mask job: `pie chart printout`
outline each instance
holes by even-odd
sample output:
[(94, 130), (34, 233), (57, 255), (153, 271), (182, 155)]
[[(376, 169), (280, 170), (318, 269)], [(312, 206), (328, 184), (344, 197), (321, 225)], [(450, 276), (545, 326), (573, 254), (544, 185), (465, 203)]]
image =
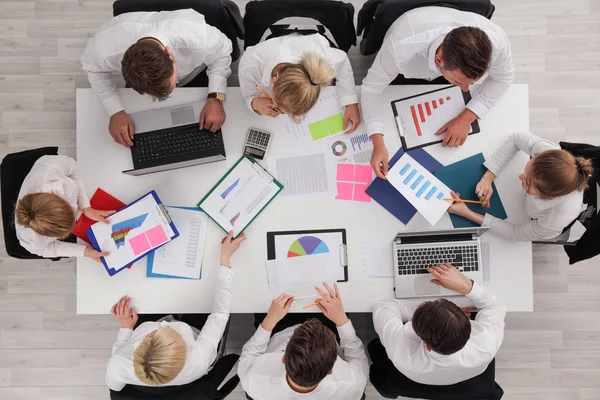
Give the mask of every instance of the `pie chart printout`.
[(329, 253), (329, 249), (327, 245), (322, 240), (317, 237), (313, 236), (303, 236), (294, 241), (291, 245), (288, 251), (287, 256), (288, 258), (295, 257), (305, 256), (317, 254)]

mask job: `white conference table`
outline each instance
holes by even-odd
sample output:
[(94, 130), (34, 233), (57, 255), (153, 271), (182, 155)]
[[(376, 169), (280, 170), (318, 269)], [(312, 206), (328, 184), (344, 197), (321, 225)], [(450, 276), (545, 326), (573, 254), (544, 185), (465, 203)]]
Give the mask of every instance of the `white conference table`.
[[(346, 202), (318, 197), (298, 197), (274, 200), (246, 231), (248, 238), (232, 259), (234, 273), (232, 313), (266, 312), (273, 296), (268, 287), (265, 265), (266, 257), (266, 232), (311, 229), (345, 228), (347, 232), (349, 267), (349, 281), (339, 285), (345, 308), (349, 312), (370, 312), (377, 301), (394, 298), (392, 279), (370, 284), (359, 282), (360, 238), (366, 236), (381, 237), (391, 242), (398, 231), (433, 229), (418, 213), (406, 226), (375, 202), (363, 203)], [(77, 150), (78, 170), (90, 195), (98, 188), (102, 188), (127, 204), (153, 188), (166, 205), (194, 206), (241, 155), (248, 127), (263, 128), (275, 134), (268, 155), (289, 153), (288, 140), (280, 121), (254, 115), (246, 107), (238, 87), (228, 88), (228, 98), (225, 104), (227, 119), (222, 128), (227, 156), (225, 161), (136, 177), (121, 173), (132, 166), (130, 151), (114, 142), (107, 131), (108, 117), (99, 99), (91, 89), (77, 89)], [(187, 280), (147, 278), (145, 258), (130, 268), (110, 278), (104, 268), (88, 258), (77, 258), (77, 313), (82, 314), (107, 314), (114, 303), (123, 295), (131, 296), (139, 313), (209, 313), (213, 302), (215, 273), (219, 263), (220, 241), (225, 233), (210, 220), (207, 235), (201, 280)], [(427, 151), (444, 165), (460, 160), (480, 152), (488, 156), (514, 131), (529, 131), (528, 85), (517, 84), (512, 87), (481, 122), (481, 133), (471, 136), (461, 148), (443, 148), (439, 145), (427, 147)], [(505, 241), (488, 232), (482, 236), (482, 242), (489, 242), (494, 265), (493, 282), (486, 284), (507, 302), (508, 311), (533, 311), (531, 243)], [(525, 222), (528, 218), (524, 210), (524, 195), (517, 177), (523, 169), (528, 157), (520, 153), (497, 179), (496, 184), (511, 222)], [(128, 112), (147, 110), (205, 99), (206, 88), (175, 89), (170, 99), (162, 103), (156, 102), (129, 89), (120, 89), (120, 94)], [(392, 115), (390, 101), (433, 89), (438, 86), (390, 86), (380, 98), (385, 112), (385, 140), (391, 157), (401, 145)], [(435, 228), (452, 227), (449, 216), (445, 214)], [(314, 299), (295, 302), (292, 311), (296, 311)], [(453, 297), (453, 301), (461, 305), (469, 304), (465, 297)]]

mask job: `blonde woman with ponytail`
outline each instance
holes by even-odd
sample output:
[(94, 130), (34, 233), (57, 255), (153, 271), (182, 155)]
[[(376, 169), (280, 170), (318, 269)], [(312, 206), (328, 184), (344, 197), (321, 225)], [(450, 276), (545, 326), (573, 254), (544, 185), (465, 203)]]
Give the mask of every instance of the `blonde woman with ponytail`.
[(15, 209), (15, 230), (21, 245), (30, 253), (49, 258), (61, 257), (85, 256), (100, 262), (100, 257), (109, 254), (105, 252), (98, 252), (89, 246), (61, 241), (70, 235), (77, 218), (77, 214), (81, 212), (94, 221), (109, 222), (105, 219), (115, 211), (104, 211), (92, 209), (83, 183), (79, 178), (76, 172), (76, 164), (74, 160), (65, 156), (55, 156), (44, 156), (37, 160), (23, 182)]
[(240, 87), (248, 108), (259, 115), (265, 115), (273, 118), (285, 113), (297, 122), (314, 106), (322, 90), (332, 84), (334, 80), (341, 105), (345, 106), (344, 119), (344, 132), (349, 133), (355, 130), (360, 122), (357, 96), (352, 68), (345, 52), (331, 47), (327, 39), (319, 34), (305, 35), (305, 36), (293, 34), (268, 40), (247, 48), (240, 61), (238, 70)]
[[(513, 157), (521, 150), (531, 157), (519, 179), (526, 196), (524, 207), (532, 221), (522, 224), (512, 224), (488, 214), (482, 215), (472, 211), (464, 203), (456, 202), (449, 208), (449, 212), (462, 216), (480, 225), (488, 226), (491, 232), (510, 240), (523, 241), (547, 240), (558, 236), (564, 228), (577, 218), (583, 208), (583, 191), (587, 188), (590, 175), (593, 170), (591, 160), (573, 156), (558, 145), (529, 133), (514, 133), (484, 164), (488, 170), (477, 184), (475, 192), (483, 203), (484, 207), (488, 207), (493, 190), (492, 182)], [(453, 198), (459, 198), (459, 194), (452, 192)]]

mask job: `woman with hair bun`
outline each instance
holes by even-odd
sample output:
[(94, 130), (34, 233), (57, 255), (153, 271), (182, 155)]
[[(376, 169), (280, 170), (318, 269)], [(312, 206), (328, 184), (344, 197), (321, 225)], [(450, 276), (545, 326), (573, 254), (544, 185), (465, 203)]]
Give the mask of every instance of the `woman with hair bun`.
[[(484, 165), (488, 169), (477, 185), (475, 191), (485, 207), (489, 207), (489, 202), (493, 192), (492, 185), (493, 180), (520, 150), (532, 157), (519, 177), (526, 196), (525, 208), (532, 221), (522, 224), (512, 224), (488, 214), (482, 215), (472, 211), (464, 203), (454, 202), (448, 211), (466, 218), (480, 225), (488, 226), (491, 232), (508, 239), (518, 241), (547, 240), (560, 235), (564, 228), (577, 218), (583, 208), (583, 191), (587, 188), (590, 175), (593, 170), (591, 160), (574, 156), (554, 143), (529, 133), (513, 133)], [(453, 198), (459, 198), (459, 194), (452, 192)]]
[(15, 209), (15, 228), (17, 237), (21, 245), (29, 252), (46, 258), (84, 256), (100, 261), (100, 257), (108, 255), (108, 252), (99, 252), (88, 245), (67, 242), (60, 240), (68, 237), (73, 229), (76, 221), (78, 212), (82, 213), (92, 220), (108, 223), (107, 217), (116, 211), (104, 211), (92, 209), (84, 185), (77, 175), (75, 161), (69, 157), (58, 155), (54, 156), (44, 156), (37, 160), (22, 184)]
[[(348, 58), (345, 52), (331, 47), (327, 39), (320, 34), (302, 35), (293, 34), (268, 40), (247, 48), (240, 60), (238, 71), (241, 90), (249, 109), (258, 114), (275, 118), (281, 114), (288, 114), (296, 123), (314, 106), (322, 89), (332, 84), (334, 80), (341, 105), (345, 106), (344, 119), (344, 131), (349, 134), (359, 126), (360, 118), (353, 72)], [(263, 97), (261, 90), (269, 92), (269, 97)]]

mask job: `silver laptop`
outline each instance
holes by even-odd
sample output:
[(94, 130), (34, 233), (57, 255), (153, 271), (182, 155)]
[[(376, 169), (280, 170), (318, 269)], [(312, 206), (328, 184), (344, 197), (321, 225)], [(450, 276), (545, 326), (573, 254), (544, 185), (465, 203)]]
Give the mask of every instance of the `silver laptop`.
[(395, 265), (395, 298), (427, 297), (461, 295), (459, 293), (445, 289), (430, 282), (434, 278), (425, 268), (442, 264), (451, 264), (461, 271), (464, 275), (476, 282), (483, 284), (485, 269), (489, 268), (487, 257), (482, 256), (482, 246), (479, 237), (489, 229), (480, 227), (478, 228), (462, 228), (443, 230), (404, 232), (398, 233), (393, 242), (393, 257)]
[(205, 102), (203, 101), (130, 114), (135, 126), (134, 144), (131, 148), (133, 164), (133, 169), (122, 172), (132, 175), (139, 175), (225, 160), (225, 149), (221, 130), (214, 132), (199, 129), (199, 116)]

